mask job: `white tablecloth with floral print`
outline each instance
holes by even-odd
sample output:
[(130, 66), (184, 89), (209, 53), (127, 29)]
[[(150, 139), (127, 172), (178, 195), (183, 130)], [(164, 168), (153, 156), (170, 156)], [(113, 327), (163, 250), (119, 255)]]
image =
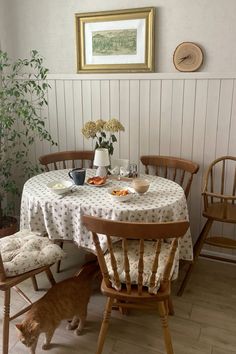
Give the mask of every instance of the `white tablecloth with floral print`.
[[(107, 191), (107, 187), (125, 187), (130, 186), (130, 182), (125, 181), (111, 180), (103, 187), (96, 187), (85, 184), (82, 186), (77, 186), (76, 191), (60, 199), (60, 196), (48, 190), (46, 186), (49, 182), (64, 179), (70, 179), (68, 176), (68, 170), (59, 170), (43, 173), (33, 177), (25, 183), (22, 196), (21, 209), (21, 229), (29, 228), (33, 231), (42, 232), (46, 232), (51, 239), (66, 239), (72, 240), (80, 246), (94, 252), (95, 248), (92, 239), (91, 235), (81, 223), (81, 216), (85, 214), (113, 220), (128, 221), (161, 222), (184, 219), (188, 220), (188, 212), (186, 200), (183, 189), (179, 185), (172, 181), (160, 177), (145, 175), (145, 178), (149, 179), (151, 183), (148, 192), (142, 195), (135, 194), (131, 200), (124, 202), (113, 201)], [(180, 259), (192, 260), (192, 241), (189, 229), (179, 243), (179, 253)], [(94, 175), (96, 170), (86, 170), (86, 179)], [(106, 246), (105, 235), (104, 237), (104, 251)]]

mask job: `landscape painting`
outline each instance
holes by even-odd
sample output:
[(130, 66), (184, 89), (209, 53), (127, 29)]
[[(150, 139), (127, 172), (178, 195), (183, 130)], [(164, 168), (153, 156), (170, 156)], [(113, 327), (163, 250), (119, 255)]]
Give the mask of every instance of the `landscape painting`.
[(155, 7), (140, 8), (99, 12), (81, 13), (75, 14), (76, 26), (77, 73), (102, 73), (135, 72), (150, 72), (154, 71), (154, 38), (155, 30), (154, 26), (155, 20)]
[(120, 30), (114, 30), (94, 31), (92, 34), (92, 52), (94, 56), (105, 55), (136, 55), (137, 51), (137, 29), (122, 29)]

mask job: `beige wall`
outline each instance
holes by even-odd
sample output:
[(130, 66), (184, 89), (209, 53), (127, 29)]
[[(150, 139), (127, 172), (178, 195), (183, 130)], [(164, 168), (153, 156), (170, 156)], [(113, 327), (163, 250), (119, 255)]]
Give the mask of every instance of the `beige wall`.
[(51, 73), (71, 74), (76, 72), (75, 41), (74, 13), (78, 12), (99, 11), (149, 6), (153, 6), (157, 8), (156, 23), (156, 72), (175, 72), (172, 62), (172, 55), (175, 48), (181, 41), (195, 41), (203, 47), (206, 58), (205, 63), (201, 70), (205, 72), (235, 72), (236, 58), (236, 49), (234, 44), (236, 35), (236, 0), (216, 0), (212, 1), (206, 0), (131, 0), (115, 0), (111, 1), (105, 0), (19, 0), (0, 0), (1, 7), (0, 16), (0, 39), (2, 48), (9, 51), (10, 55), (14, 57), (20, 57), (27, 56), (30, 49), (37, 49), (46, 59), (46, 64), (49, 68)]

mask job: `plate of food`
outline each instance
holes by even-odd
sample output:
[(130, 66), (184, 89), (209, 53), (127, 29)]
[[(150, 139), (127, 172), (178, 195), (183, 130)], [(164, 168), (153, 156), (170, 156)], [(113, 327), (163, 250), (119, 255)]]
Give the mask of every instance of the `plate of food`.
[(93, 187), (101, 187), (108, 184), (110, 182), (107, 179), (107, 177), (93, 176), (95, 177), (91, 177), (87, 179), (86, 184), (87, 184)]
[(129, 189), (131, 188), (127, 187), (118, 188), (113, 187), (108, 189), (108, 193), (113, 200), (115, 201), (122, 202), (130, 200), (133, 197), (134, 193)]

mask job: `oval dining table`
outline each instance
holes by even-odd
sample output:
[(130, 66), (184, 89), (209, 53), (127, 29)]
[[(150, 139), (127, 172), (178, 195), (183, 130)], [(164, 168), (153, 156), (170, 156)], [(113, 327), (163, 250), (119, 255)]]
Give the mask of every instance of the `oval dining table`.
[[(113, 187), (115, 188), (120, 187), (124, 188), (131, 187), (131, 179), (107, 179), (106, 184), (100, 187), (86, 184), (75, 187), (75, 191), (61, 197), (47, 188), (48, 182), (63, 180), (71, 180), (68, 176), (69, 170), (56, 170), (37, 175), (29, 179), (24, 186), (22, 196), (21, 205), (20, 228), (48, 234), (50, 239), (63, 240), (72, 240), (80, 247), (84, 248), (90, 252), (95, 253), (95, 248), (93, 243), (92, 236), (83, 225), (81, 221), (81, 216), (85, 214), (107, 219), (123, 221), (162, 222), (181, 220), (189, 218), (187, 204), (184, 192), (181, 186), (170, 180), (160, 177), (148, 175), (142, 175), (150, 181), (150, 186), (148, 191), (141, 195), (134, 193), (131, 199), (124, 202), (114, 201), (108, 193), (108, 188)], [(179, 242), (179, 258), (185, 260), (193, 260), (192, 240), (189, 228), (187, 232)], [(90, 177), (94, 176), (96, 170), (87, 168), (85, 181)], [(102, 244), (104, 251), (106, 250), (106, 238), (105, 235)]]

